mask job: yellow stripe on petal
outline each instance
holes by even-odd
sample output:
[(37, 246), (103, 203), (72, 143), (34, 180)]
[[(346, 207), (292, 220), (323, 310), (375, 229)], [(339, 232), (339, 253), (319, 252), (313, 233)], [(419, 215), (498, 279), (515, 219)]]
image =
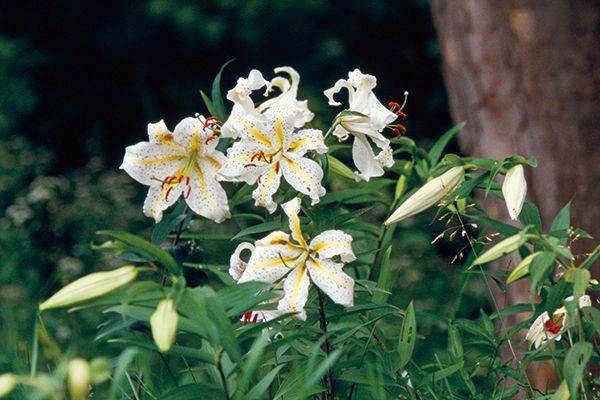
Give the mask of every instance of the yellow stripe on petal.
[(270, 193), (270, 190), (274, 183), (277, 176), (277, 173), (274, 167), (269, 169), (267, 177), (262, 176), (262, 181), (260, 187), (259, 204), (266, 207), (266, 200)]
[(343, 279), (321, 263), (319, 260), (311, 257), (312, 265), (315, 271), (325, 276), (329, 279), (345, 289), (350, 289), (351, 287), (348, 282)]
[(297, 312), (296, 305), (299, 293), (302, 287), (303, 279), (305, 278), (307, 271), (306, 266), (307, 265), (303, 264), (297, 267), (297, 274), (291, 288), (290, 295), (290, 299), (289, 306), (290, 312)]
[(161, 164), (165, 162), (178, 161), (184, 160), (187, 157), (180, 155), (171, 155), (173, 156), (168, 156), (162, 157), (155, 159), (146, 159), (132, 158), (131, 160), (134, 162), (142, 165)]
[(196, 165), (194, 165), (194, 170), (197, 176), (198, 182), (199, 180), (201, 191), (202, 189), (203, 196), (208, 202), (211, 208), (215, 211), (220, 212), (220, 209), (214, 198), (212, 196), (208, 189), (207, 184), (204, 177), (201, 169)]
[(287, 163), (287, 164), (294, 174), (298, 175), (299, 176), (305, 181), (310, 184), (313, 188), (318, 186), (318, 184), (314, 178), (303, 170), (295, 161), (291, 159), (286, 157)]
[(283, 146), (284, 139), (283, 126), (283, 113), (280, 113), (277, 118), (274, 125), (276, 137), (277, 138), (279, 147)]
[(246, 268), (250, 270), (258, 269), (271, 268), (283, 266), (291, 267), (298, 258), (289, 256), (287, 257), (283, 257), (272, 259), (268, 259), (254, 262)]
[(271, 147), (271, 142), (268, 137), (267, 135), (266, 135), (253, 125), (246, 121), (244, 123), (244, 127), (251, 136), (256, 140), (264, 144), (269, 147)]

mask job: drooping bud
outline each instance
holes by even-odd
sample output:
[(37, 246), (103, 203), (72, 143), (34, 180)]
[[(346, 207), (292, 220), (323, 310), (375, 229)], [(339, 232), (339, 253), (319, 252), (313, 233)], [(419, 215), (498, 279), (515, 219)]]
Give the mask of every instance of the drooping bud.
[(81, 358), (73, 358), (68, 365), (68, 389), (72, 400), (83, 400), (87, 399), (89, 390), (90, 380), (90, 367), (87, 361)]
[(512, 220), (517, 220), (525, 200), (527, 189), (527, 183), (524, 174), (524, 169), (522, 165), (516, 165), (507, 171), (502, 187), (502, 191), (509, 214)]
[(521, 261), (513, 270), (509, 275), (506, 284), (510, 284), (526, 275), (529, 271), (529, 267), (534, 258), (542, 252), (534, 252), (521, 260)]
[(526, 238), (522, 233), (518, 233), (503, 240), (498, 243), (481, 255), (474, 260), (473, 265), (477, 265), (484, 264), (488, 263), (511, 253), (516, 250), (525, 242)]
[(452, 168), (440, 176), (433, 179), (428, 182), (410, 197), (386, 220), (384, 224), (389, 225), (419, 213), (437, 204), (451, 193), (462, 181), (464, 177), (464, 169), (462, 166)]
[(0, 398), (4, 397), (5, 396), (10, 393), (14, 389), (17, 384), (17, 379), (15, 375), (10, 373), (8, 373), (0, 375)]
[(157, 308), (150, 318), (150, 322), (153, 338), (158, 348), (161, 352), (167, 352), (171, 347), (175, 340), (179, 317), (173, 306), (173, 301), (170, 299), (165, 299), (158, 304)]
[(80, 303), (106, 295), (124, 286), (132, 281), (136, 278), (138, 271), (135, 266), (125, 266), (112, 271), (92, 273), (81, 278), (71, 283), (60, 290), (40, 305), (40, 311), (55, 308), (65, 307)]

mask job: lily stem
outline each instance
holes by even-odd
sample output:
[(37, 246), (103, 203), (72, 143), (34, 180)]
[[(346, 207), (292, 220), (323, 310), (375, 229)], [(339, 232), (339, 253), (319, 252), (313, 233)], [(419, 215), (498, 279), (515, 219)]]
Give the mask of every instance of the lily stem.
[[(320, 289), (317, 289), (319, 299), (320, 317), (320, 325), (325, 337), (325, 340), (323, 345), (323, 349), (326, 353), (328, 357), (331, 353), (331, 349), (328, 337), (327, 326), (327, 322), (324, 307), (323, 295)], [(329, 369), (327, 375), (328, 373), (329, 391), (329, 398), (334, 399), (335, 397), (334, 382), (331, 369)]]

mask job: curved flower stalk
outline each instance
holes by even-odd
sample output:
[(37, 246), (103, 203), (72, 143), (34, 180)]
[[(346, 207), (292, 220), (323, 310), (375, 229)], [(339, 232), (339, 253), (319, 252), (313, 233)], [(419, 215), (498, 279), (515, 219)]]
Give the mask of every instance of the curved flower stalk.
[[(342, 104), (333, 97), (344, 88), (348, 90), (349, 96), (349, 105), (347, 111), (339, 114), (334, 122), (335, 127), (333, 134), (341, 141), (346, 140), (350, 134), (354, 136), (353, 151), (353, 160), (358, 170), (355, 174), (357, 180), (368, 180), (372, 177), (382, 176), (384, 172), (383, 167), (391, 167), (394, 163), (390, 146), (390, 141), (380, 133), (383, 129), (396, 120), (397, 115), (383, 106), (371, 91), (376, 87), (376, 79), (373, 75), (363, 74), (360, 70), (356, 69), (348, 74), (349, 80), (342, 79), (338, 80), (333, 87), (323, 92), (328, 99), (331, 106), (338, 106)], [(369, 138), (380, 150), (376, 156), (373, 150)], [(404, 116), (398, 107), (399, 115)]]
[(323, 172), (319, 164), (305, 156), (310, 149), (322, 154), (327, 151), (321, 130), (312, 129), (303, 129), (295, 132), (296, 113), (289, 108), (284, 106), (271, 108), (265, 112), (265, 122), (252, 123), (247, 120), (243, 122), (242, 139), (236, 143), (228, 150), (227, 159), (219, 173), (225, 180), (236, 181), (243, 181), (249, 184), (259, 183), (252, 195), (257, 206), (265, 207), (270, 213), (274, 212), (277, 206), (272, 197), (279, 187), (282, 176), (295, 189), (299, 192), (308, 195), (312, 200), (312, 204), (316, 204), (325, 193), (321, 183)]
[[(289, 219), (291, 235), (280, 231), (274, 231), (262, 239), (255, 242), (254, 249), (247, 264), (238, 257), (242, 249), (252, 249), (248, 244), (241, 243), (231, 259), (230, 274), (234, 277), (239, 276), (238, 283), (253, 281), (273, 283), (283, 280), (283, 295), (278, 305), (278, 313), (297, 313), (297, 318), (306, 319), (304, 308), (307, 299), (310, 279), (316, 285), (336, 303), (349, 307), (353, 305), (354, 282), (352, 278), (342, 271), (343, 265), (356, 259), (351, 246), (352, 236), (338, 230), (328, 230), (317, 235), (308, 244), (303, 236), (298, 215), (300, 208), (300, 198), (295, 198), (281, 206)], [(339, 257), (340, 262), (334, 261), (333, 257)]]
[(127, 147), (124, 159), (120, 168), (125, 170), (130, 176), (142, 184), (150, 186), (143, 208), (144, 214), (155, 219), (157, 223), (162, 219), (163, 211), (176, 202), (182, 195), (191, 210), (200, 215), (219, 223), (230, 217), (227, 196), (217, 179), (217, 172), (225, 160), (225, 155), (217, 150), (216, 132), (212, 128), (214, 122), (201, 116), (196, 118), (188, 117), (181, 121), (173, 132), (169, 131), (163, 121), (148, 125), (149, 142), (143, 142)]
[(430, 207), (435, 205), (448, 196), (464, 179), (464, 167), (461, 166), (452, 168), (440, 176), (432, 179), (423, 186), (405, 201), (394, 212), (383, 224), (389, 225), (419, 213)]
[(502, 187), (502, 191), (509, 214), (512, 220), (517, 220), (525, 200), (527, 189), (527, 183), (524, 174), (524, 169), (522, 165), (516, 165), (507, 171), (504, 180)]
[[(559, 341), (562, 337), (562, 334), (568, 324), (568, 314), (566, 308), (563, 306), (554, 311), (552, 318), (550, 318), (547, 311), (544, 312), (537, 317), (528, 331), (525, 339), (537, 349), (546, 342), (553, 340)], [(579, 298), (578, 303), (579, 308), (590, 307), (591, 305), (591, 300), (588, 295), (584, 295)], [(569, 296), (564, 301), (573, 301), (573, 296)]]
[[(285, 66), (273, 69), (275, 73), (286, 73), (290, 79), (279, 76), (274, 77), (270, 82), (265, 80), (261, 72), (255, 69), (251, 70), (247, 78), (239, 78), (234, 88), (228, 91), (226, 98), (234, 103), (232, 111), (228, 119), (223, 125), (221, 130), (222, 136), (236, 138), (242, 136), (244, 132), (244, 125), (248, 123), (253, 124), (264, 122), (266, 118), (263, 114), (268, 110), (272, 108), (284, 106), (295, 114), (294, 127), (299, 128), (303, 126), (314, 118), (314, 114), (309, 110), (307, 100), (297, 100), (297, 94), (300, 76), (292, 67)], [(268, 96), (276, 87), (280, 90), (280, 94), (255, 106), (250, 94), (266, 86), (264, 96)]]

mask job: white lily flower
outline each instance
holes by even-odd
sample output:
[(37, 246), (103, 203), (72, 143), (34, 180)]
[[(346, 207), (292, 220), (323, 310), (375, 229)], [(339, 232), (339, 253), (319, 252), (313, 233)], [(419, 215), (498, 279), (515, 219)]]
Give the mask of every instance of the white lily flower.
[(217, 172), (225, 161), (224, 154), (216, 150), (217, 142), (215, 133), (210, 127), (210, 123), (202, 116), (195, 118), (188, 117), (181, 121), (173, 132), (169, 131), (163, 121), (148, 125), (149, 142), (142, 142), (126, 148), (126, 153), (121, 168), (137, 181), (150, 187), (143, 209), (145, 215), (153, 217), (157, 223), (162, 219), (163, 211), (176, 202), (180, 196), (184, 197), (191, 210), (200, 215), (218, 222), (230, 217), (227, 196), (217, 179)]
[(451, 193), (462, 181), (464, 177), (464, 169), (462, 166), (452, 168), (440, 176), (432, 179), (419, 189), (405, 201), (396, 210), (383, 224), (389, 225), (419, 213), (437, 204)]
[(502, 191), (509, 214), (512, 220), (517, 220), (525, 200), (527, 189), (527, 183), (524, 174), (524, 169), (522, 165), (516, 165), (507, 171), (502, 187)]
[[(349, 106), (347, 110), (352, 113), (341, 113), (336, 119), (337, 125), (333, 133), (341, 141), (346, 140), (350, 134), (354, 136), (353, 151), (353, 159), (358, 171), (355, 173), (357, 180), (362, 179), (368, 181), (372, 177), (382, 176), (384, 172), (383, 168), (392, 166), (394, 162), (391, 155), (390, 142), (380, 133), (386, 126), (396, 120), (397, 115), (383, 106), (371, 91), (376, 87), (376, 79), (373, 75), (362, 74), (360, 70), (356, 69), (348, 74), (349, 80), (342, 79), (338, 80), (333, 87), (324, 91), (325, 96), (329, 99), (329, 106), (340, 106), (340, 102), (334, 100), (334, 95), (344, 88), (348, 90), (349, 96)], [(371, 144), (367, 138), (369, 138), (380, 150), (379, 154), (375, 155)]]
[[(283, 279), (283, 288), (284, 294), (278, 305), (278, 313), (297, 313), (297, 318), (305, 319), (304, 306), (307, 300), (310, 279), (335, 302), (348, 307), (353, 305), (354, 282), (352, 278), (342, 271), (343, 265), (356, 259), (351, 246), (352, 236), (338, 230), (328, 230), (316, 236), (308, 244), (303, 236), (298, 215), (300, 208), (300, 198), (295, 198), (281, 206), (289, 219), (291, 235), (280, 231), (275, 231), (255, 243), (255, 248), (247, 264), (244, 262), (244, 268), (238, 283), (253, 281), (273, 283)], [(240, 260), (232, 257), (230, 273), (234, 276), (239, 269)], [(332, 259), (339, 256), (339, 262)], [(239, 245), (236, 254), (241, 252)]]
[[(550, 318), (548, 313), (546, 310), (536, 318), (527, 333), (525, 339), (537, 349), (546, 342), (553, 340), (557, 341), (561, 340), (564, 331), (568, 323), (568, 314), (566, 308), (563, 306), (554, 311), (552, 318)], [(590, 307), (591, 305), (591, 300), (588, 295), (584, 295), (579, 298), (578, 304), (579, 308)], [(573, 300), (573, 296), (569, 296), (564, 300), (568, 302)]]
[(321, 183), (323, 172), (319, 164), (304, 156), (310, 149), (322, 154), (327, 151), (321, 130), (312, 129), (303, 129), (295, 132), (294, 125), (297, 115), (294, 110), (287, 107), (270, 108), (265, 113), (266, 122), (257, 121), (253, 123), (246, 119), (243, 123), (242, 140), (236, 143), (228, 150), (227, 159), (218, 173), (227, 180), (243, 181), (251, 185), (258, 181), (258, 186), (252, 193), (256, 205), (264, 207), (272, 214), (278, 205), (273, 201), (272, 197), (280, 185), (281, 175), (295, 189), (299, 192), (307, 195), (312, 199), (312, 204), (316, 204), (325, 193)]
[[(255, 124), (265, 120), (263, 113), (272, 108), (284, 106), (295, 114), (294, 127), (300, 128), (313, 119), (314, 115), (308, 108), (307, 100), (300, 101), (296, 99), (300, 79), (300, 75), (292, 67), (275, 67), (274, 73), (286, 73), (291, 79), (278, 76), (269, 81), (265, 80), (260, 71), (253, 69), (247, 78), (239, 78), (235, 87), (228, 91), (227, 98), (235, 104), (228, 119), (221, 128), (222, 136), (236, 138), (242, 136), (245, 123)], [(264, 96), (268, 96), (275, 86), (282, 92), (275, 97), (268, 99), (256, 107), (251, 97), (252, 93), (266, 86)]]

